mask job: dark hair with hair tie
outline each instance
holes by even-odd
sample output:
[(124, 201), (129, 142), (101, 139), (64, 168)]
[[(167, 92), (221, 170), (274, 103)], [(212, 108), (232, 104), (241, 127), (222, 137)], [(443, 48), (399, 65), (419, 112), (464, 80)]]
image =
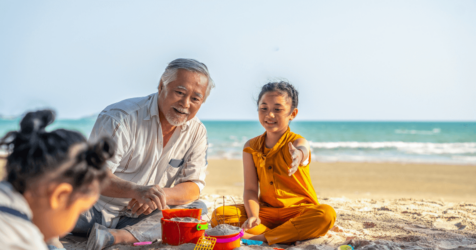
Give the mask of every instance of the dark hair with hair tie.
[(6, 147), (9, 152), (7, 159), (6, 170), (7, 174), (6, 179), (19, 193), (24, 193), (30, 183), (38, 178), (42, 178), (46, 174), (53, 173), (57, 173), (56, 177), (52, 181), (58, 180), (72, 184), (74, 192), (88, 193), (90, 184), (97, 180), (101, 182), (107, 177), (107, 171), (104, 165), (105, 161), (113, 156), (115, 151), (115, 143), (110, 139), (104, 138), (94, 144), (89, 144), (85, 149), (78, 151), (76, 155), (70, 156), (70, 150), (73, 145), (81, 143), (87, 144), (87, 139), (78, 132), (63, 129), (59, 129), (48, 132), (45, 131), (46, 126), (54, 122), (55, 116), (54, 112), (50, 110), (41, 110), (27, 113), (21, 121), (19, 131), (11, 131), (4, 136), (0, 141), (0, 146)]
[(299, 101), (298, 96), (298, 92), (293, 85), (288, 82), (284, 81), (281, 81), (277, 82), (272, 82), (265, 84), (262, 88), (257, 101), (257, 105), (259, 106), (259, 102), (262, 97), (265, 93), (270, 92), (276, 91), (284, 95), (285, 93), (292, 101), (291, 108), (291, 112), (296, 108), (298, 107), (298, 103)]

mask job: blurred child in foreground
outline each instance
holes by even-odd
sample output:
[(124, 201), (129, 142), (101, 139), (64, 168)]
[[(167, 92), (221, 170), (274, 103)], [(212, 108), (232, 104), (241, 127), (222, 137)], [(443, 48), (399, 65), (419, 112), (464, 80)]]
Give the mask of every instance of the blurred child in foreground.
[(0, 249), (48, 249), (45, 241), (67, 234), (74, 226), (79, 215), (90, 208), (97, 200), (107, 175), (106, 169), (102, 164), (114, 154), (114, 146), (112, 141), (108, 139), (103, 139), (92, 145), (87, 143), (85, 138), (80, 133), (63, 129), (59, 129), (49, 132), (45, 131), (46, 126), (54, 122), (54, 112), (47, 110), (27, 113), (20, 123), (20, 130), (7, 133), (0, 141), (0, 146), (6, 147), (8, 154), (6, 166), (6, 179), (0, 183), (0, 244)]

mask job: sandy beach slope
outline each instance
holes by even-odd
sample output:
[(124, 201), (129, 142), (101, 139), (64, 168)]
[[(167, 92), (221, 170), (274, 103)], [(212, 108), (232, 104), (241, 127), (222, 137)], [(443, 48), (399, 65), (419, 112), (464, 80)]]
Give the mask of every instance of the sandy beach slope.
[[(301, 249), (312, 250), (331, 250), (342, 244), (351, 244), (358, 249), (476, 249), (476, 183), (474, 179), (476, 175), (476, 166), (464, 166), (417, 164), (372, 163), (324, 163), (312, 162), (311, 167), (311, 177), (321, 203), (328, 204), (336, 209), (338, 216), (335, 227), (324, 237), (297, 243), (293, 246), (281, 245), (277, 246), (293, 250)], [(227, 195), (226, 204), (242, 203), (243, 182), (241, 160), (209, 160), (207, 185), (201, 196), (208, 206), (210, 217), (214, 208), (222, 205), (222, 195)], [(194, 245), (190, 244), (174, 247), (155, 243), (149, 246), (137, 247), (122, 245), (107, 248), (110, 249), (175, 249), (192, 250)], [(68, 237), (63, 240), (67, 249), (85, 249), (84, 238)], [(274, 246), (263, 245), (243, 248), (272, 250)]]
[[(405, 198), (428, 199), (452, 202), (476, 202), (476, 166), (460, 165), (414, 164), (388, 163), (330, 163), (312, 162), (310, 168), (311, 178), (318, 197), (343, 197), (355, 199), (394, 199)], [(209, 160), (207, 173), (206, 184), (203, 194), (233, 195), (241, 197), (243, 190), (243, 177), (241, 160)], [(3, 176), (5, 161), (0, 157), (0, 177)]]
[[(458, 165), (414, 164), (388, 163), (330, 163), (312, 162), (310, 166), (311, 179), (318, 197), (343, 197), (357, 199), (392, 199), (407, 198), (428, 199), (453, 202), (476, 202), (476, 166)], [(203, 193), (208, 194), (233, 195), (241, 196), (243, 191), (243, 177), (241, 160), (209, 160), (207, 183)]]

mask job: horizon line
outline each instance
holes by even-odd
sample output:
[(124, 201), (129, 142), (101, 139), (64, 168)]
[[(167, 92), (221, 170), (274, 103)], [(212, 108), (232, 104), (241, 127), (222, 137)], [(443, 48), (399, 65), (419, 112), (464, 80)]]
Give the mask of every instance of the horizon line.
[[(402, 120), (394, 120), (388, 119), (390, 120), (366, 119), (359, 120), (353, 119), (298, 119), (293, 122), (423, 122), (427, 123), (430, 122), (440, 122), (444, 123), (459, 122), (476, 123), (476, 120)], [(199, 119), (200, 121), (205, 122), (259, 122), (259, 120), (243, 119)], [(87, 115), (89, 116), (84, 116), (77, 118), (64, 118), (58, 117), (55, 119), (56, 121), (61, 120), (71, 120), (92, 119), (96, 119), (96, 115)], [(14, 120), (21, 119), (23, 115), (15, 116), (4, 116), (0, 115), (0, 120)]]
[[(337, 119), (333, 120), (329, 120), (325, 119), (319, 120), (318, 119), (314, 120), (304, 119), (306, 120), (295, 120), (292, 122), (465, 122), (476, 123), (476, 120), (349, 120), (343, 119), (341, 120)], [(210, 121), (231, 122), (260, 122), (257, 120), (250, 120), (242, 119), (244, 120), (232, 119), (221, 120), (217, 119), (200, 119), (200, 121), (206, 121), (204, 122)]]

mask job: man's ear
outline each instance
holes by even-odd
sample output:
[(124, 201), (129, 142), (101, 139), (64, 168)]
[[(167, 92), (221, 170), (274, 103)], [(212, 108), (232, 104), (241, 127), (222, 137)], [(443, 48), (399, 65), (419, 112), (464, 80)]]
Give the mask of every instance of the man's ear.
[(296, 108), (291, 112), (290, 117), (290, 121), (291, 121), (296, 117), (298, 113), (298, 109)]
[(164, 86), (163, 82), (161, 79), (158, 87), (158, 91), (159, 93), (163, 90)]
[(49, 204), (52, 209), (56, 209), (64, 207), (67, 207), (68, 204), (72, 193), (73, 189), (72, 185), (68, 183), (61, 183), (57, 185), (56, 185), (50, 193), (49, 200)]

